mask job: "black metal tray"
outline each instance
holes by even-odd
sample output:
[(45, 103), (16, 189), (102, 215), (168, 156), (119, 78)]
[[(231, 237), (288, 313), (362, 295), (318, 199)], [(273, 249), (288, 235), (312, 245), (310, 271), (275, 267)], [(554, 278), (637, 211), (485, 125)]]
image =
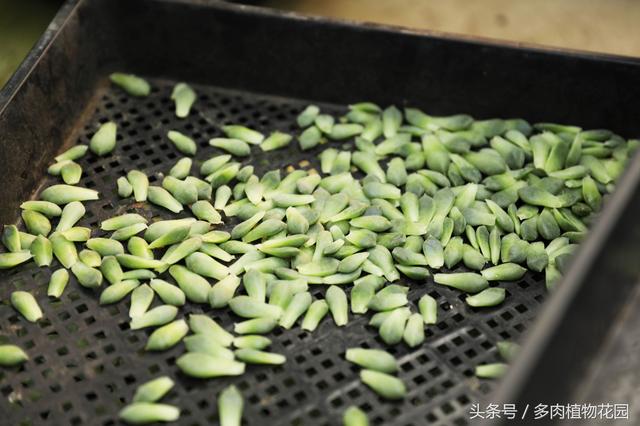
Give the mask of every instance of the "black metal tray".
[[(18, 204), (50, 181), (43, 173), (54, 154), (77, 142), (86, 142), (99, 122), (114, 119), (120, 123), (122, 138), (115, 153), (104, 158), (87, 157), (82, 163), (85, 173), (81, 184), (101, 191), (101, 202), (89, 203), (84, 223), (95, 228), (101, 219), (135, 208), (149, 217), (164, 214), (117, 199), (113, 181), (134, 166), (156, 176), (173, 165), (178, 154), (163, 137), (171, 127), (186, 131), (200, 141), (199, 161), (214, 152), (205, 142), (219, 133), (218, 124), (237, 121), (261, 129), (291, 130), (299, 110), (311, 100), (336, 113), (348, 103), (362, 100), (417, 106), (435, 114), (466, 112), (478, 117), (513, 116), (612, 129), (625, 136), (640, 134), (634, 103), (640, 91), (640, 63), (632, 59), (525, 48), (368, 25), (354, 25), (217, 2), (145, 0), (88, 0), (67, 2), (37, 46), (0, 95), (0, 163), (3, 185), (0, 195), (0, 221), (10, 223), (18, 219)], [(247, 398), (245, 424), (336, 425), (346, 405), (357, 404), (367, 411), (374, 425), (467, 424), (470, 403), (486, 398), (493, 402), (566, 402), (609, 329), (609, 324), (633, 286), (640, 266), (632, 257), (640, 239), (633, 218), (638, 209), (630, 201), (637, 187), (639, 163), (634, 161), (559, 291), (546, 303), (527, 340), (522, 355), (495, 395), (487, 396), (496, 384), (473, 378), (473, 365), (498, 360), (494, 345), (499, 339), (519, 339), (532, 322), (545, 295), (541, 276), (530, 274), (509, 289), (508, 303), (491, 311), (472, 312), (455, 293), (428, 283), (411, 291), (412, 303), (426, 290), (437, 298), (443, 314), (437, 326), (428, 329), (426, 343), (416, 351), (401, 345), (391, 350), (401, 361), (401, 376), (410, 388), (409, 398), (399, 403), (384, 402), (359, 383), (356, 370), (342, 357), (347, 346), (381, 346), (362, 316), (340, 331), (327, 321), (312, 335), (298, 329), (277, 333), (273, 350), (285, 353), (289, 360), (282, 368), (252, 367), (236, 382)], [(9, 424), (118, 424), (116, 414), (140, 383), (165, 372), (180, 381), (166, 400), (183, 408), (180, 424), (210, 424), (217, 418), (215, 394), (233, 380), (195, 381), (182, 377), (172, 363), (182, 350), (140, 355), (146, 332), (129, 330), (125, 303), (101, 309), (96, 296), (72, 283), (60, 302), (48, 303), (44, 289), (50, 272), (32, 265), (0, 273), (0, 299), (4, 301), (15, 287), (33, 290), (44, 309), (46, 320), (34, 325), (25, 323), (9, 306), (0, 306), (0, 338), (24, 346), (33, 359), (18, 370), (0, 371), (0, 410)], [(148, 76), (155, 89), (148, 99), (132, 99), (109, 87), (106, 76), (117, 69)], [(171, 112), (170, 89), (175, 81), (189, 81), (201, 95), (191, 119), (178, 121)], [(248, 160), (253, 164), (285, 167), (315, 155), (294, 149)], [(216, 311), (222, 323), (229, 326), (234, 318)]]

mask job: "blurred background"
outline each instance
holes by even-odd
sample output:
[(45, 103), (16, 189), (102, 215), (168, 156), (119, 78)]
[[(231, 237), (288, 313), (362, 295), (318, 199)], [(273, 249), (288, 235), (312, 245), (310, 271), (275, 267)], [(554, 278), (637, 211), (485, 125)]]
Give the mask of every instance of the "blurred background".
[[(640, 0), (400, 0), (253, 0), (254, 4), (308, 14), (353, 20), (374, 22), (515, 41), (633, 56), (640, 56)], [(0, 0), (0, 89), (40, 36), (62, 3), (62, 0)]]

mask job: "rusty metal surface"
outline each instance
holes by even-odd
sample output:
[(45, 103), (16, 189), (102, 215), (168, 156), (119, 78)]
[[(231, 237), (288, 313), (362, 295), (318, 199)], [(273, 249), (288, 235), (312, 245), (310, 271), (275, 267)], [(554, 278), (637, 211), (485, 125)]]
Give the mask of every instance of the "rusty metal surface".
[[(640, 286), (636, 286), (633, 292), (612, 323), (610, 333), (597, 354), (592, 360), (582, 382), (577, 386), (571, 401), (587, 404), (629, 404), (628, 420), (621, 419), (607, 423), (615, 425), (625, 425), (636, 424), (640, 418), (640, 359), (638, 355), (640, 351)], [(566, 422), (565, 424), (575, 424), (575, 422)], [(616, 283), (611, 283), (614, 288)], [(586, 420), (583, 424), (589, 424)]]
[(68, 145), (77, 129), (77, 120), (92, 103), (96, 81), (99, 76), (99, 62), (90, 61), (86, 58), (93, 56), (91, 44), (84, 42), (90, 26), (95, 31), (101, 31), (100, 22), (88, 22), (76, 13), (77, 1), (69, 1), (60, 11), (33, 50), (0, 93), (0, 164), (2, 187), (0, 194), (0, 223), (13, 223), (18, 217), (17, 207), (20, 202), (29, 198), (43, 177), (48, 163), (55, 154)]

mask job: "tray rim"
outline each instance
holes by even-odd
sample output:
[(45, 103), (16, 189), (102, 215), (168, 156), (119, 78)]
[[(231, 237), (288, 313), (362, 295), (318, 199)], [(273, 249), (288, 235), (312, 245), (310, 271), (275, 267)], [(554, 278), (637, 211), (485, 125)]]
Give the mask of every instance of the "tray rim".
[[(523, 42), (435, 30), (414, 28), (403, 26), (306, 14), (261, 6), (227, 2), (223, 0), (149, 0), (159, 3), (170, 3), (232, 11), (241, 14), (316, 23), (323, 25), (339, 26), (357, 31), (372, 31), (384, 33), (402, 34), (406, 36), (457, 43), (555, 56), (572, 57), (592, 61), (636, 65), (640, 65), (640, 57), (579, 49), (561, 47), (528, 42)], [(41, 59), (47, 52), (76, 10), (86, 3), (100, 0), (66, 0), (44, 32), (0, 91), (0, 116)]]

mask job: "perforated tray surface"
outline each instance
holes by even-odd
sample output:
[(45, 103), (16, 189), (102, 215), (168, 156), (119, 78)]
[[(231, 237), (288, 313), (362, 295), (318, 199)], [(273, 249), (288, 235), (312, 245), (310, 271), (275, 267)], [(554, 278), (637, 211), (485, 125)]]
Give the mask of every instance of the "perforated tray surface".
[[(98, 293), (81, 288), (73, 278), (60, 300), (49, 300), (45, 292), (51, 272), (60, 267), (56, 260), (51, 268), (39, 268), (32, 263), (0, 273), (0, 341), (15, 343), (28, 351), (31, 359), (19, 368), (0, 370), (0, 411), (3, 424), (118, 425), (117, 412), (130, 400), (139, 384), (163, 374), (171, 375), (178, 383), (163, 401), (181, 407), (180, 425), (217, 425), (216, 394), (230, 383), (235, 383), (245, 396), (244, 425), (340, 425), (342, 413), (352, 403), (364, 409), (373, 425), (467, 424), (469, 406), (491, 390), (495, 383), (474, 378), (474, 365), (500, 360), (494, 345), (502, 339), (518, 340), (546, 296), (542, 275), (527, 274), (520, 282), (499, 284), (507, 289), (507, 299), (500, 307), (478, 310), (468, 307), (459, 292), (428, 282), (410, 282), (409, 300), (415, 312), (417, 300), (426, 292), (436, 298), (439, 308), (438, 324), (426, 327), (426, 343), (414, 350), (402, 344), (390, 348), (380, 341), (375, 330), (366, 325), (371, 315), (351, 316), (347, 327), (337, 328), (328, 316), (312, 334), (295, 327), (288, 331), (278, 329), (270, 334), (274, 341), (271, 350), (288, 356), (284, 366), (249, 366), (243, 376), (202, 381), (184, 377), (173, 363), (184, 350), (181, 344), (163, 353), (144, 353), (143, 348), (150, 330), (129, 330), (128, 301), (106, 307), (98, 306)], [(87, 213), (80, 225), (92, 227), (94, 236), (102, 236), (98, 226), (102, 219), (128, 212), (138, 212), (149, 219), (174, 217), (169, 211), (117, 197), (115, 179), (133, 168), (145, 171), (156, 184), (181, 156), (165, 136), (170, 128), (187, 133), (199, 142), (193, 173), (199, 169), (199, 164), (218, 152), (206, 142), (220, 134), (219, 124), (241, 123), (264, 132), (279, 130), (296, 133), (295, 117), (309, 102), (194, 85), (199, 97), (188, 119), (176, 120), (170, 95), (174, 82), (151, 80), (154, 89), (148, 98), (133, 98), (114, 88), (101, 89), (93, 114), (88, 114), (77, 143), (87, 143), (100, 122), (117, 121), (119, 128), (117, 149), (105, 158), (87, 154), (80, 162), (84, 171), (80, 185), (99, 190), (102, 199), (86, 203)], [(400, 402), (383, 401), (359, 381), (359, 368), (343, 359), (348, 347), (384, 348), (396, 356), (400, 364), (399, 375), (408, 387), (408, 396)], [(256, 174), (308, 160), (317, 168), (315, 157), (322, 147), (303, 153), (293, 143), (289, 149), (257, 154), (242, 163), (255, 165)], [(8, 303), (12, 290), (31, 290), (44, 310), (44, 319), (36, 324), (27, 323)], [(214, 310), (204, 305), (187, 304), (181, 313), (207, 312), (228, 329), (239, 319), (225, 309)], [(347, 108), (321, 104), (324, 111), (340, 115)], [(314, 297), (324, 292), (323, 286), (311, 286)], [(42, 187), (55, 183), (58, 179), (46, 178)]]

